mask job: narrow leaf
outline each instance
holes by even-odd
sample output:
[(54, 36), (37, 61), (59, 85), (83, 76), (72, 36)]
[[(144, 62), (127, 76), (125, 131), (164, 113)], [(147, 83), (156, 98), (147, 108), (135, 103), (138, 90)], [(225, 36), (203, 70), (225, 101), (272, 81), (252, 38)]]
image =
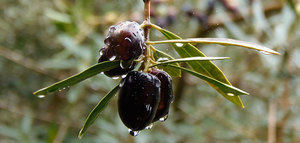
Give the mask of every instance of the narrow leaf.
[(179, 59), (169, 60), (155, 64), (150, 66), (150, 67), (154, 67), (155, 66), (168, 64), (181, 62), (185, 62), (198, 61), (203, 61), (216, 60), (220, 60), (229, 59), (229, 57), (192, 57), (188, 58), (183, 58)]
[(212, 78), (196, 72), (185, 68), (171, 65), (165, 65), (174, 68), (176, 68), (189, 73), (209, 83), (213, 85), (219, 89), (220, 90), (221, 90), (228, 95), (230, 96), (226, 98), (229, 98), (228, 101), (231, 98), (235, 98), (232, 96), (243, 95), (248, 95), (250, 94), (242, 90), (232, 86), (233, 85), (226, 84)]
[[(195, 71), (215, 79), (221, 82), (226, 84), (231, 85), (231, 84), (227, 79), (223, 73), (213, 62), (209, 61), (204, 61), (198, 62), (200, 61), (197, 61), (193, 62), (188, 62), (188, 65)], [(182, 45), (176, 44), (172, 44), (173, 47), (179, 55), (183, 58), (192, 57), (196, 57), (200, 56), (202, 57), (206, 57), (203, 53), (194, 46), (188, 43), (186, 43)], [(226, 92), (221, 90), (217, 87), (211, 83), (207, 83), (211, 86), (227, 99), (233, 103), (243, 108), (244, 108), (244, 106), (239, 96), (228, 96)], [(152, 24), (151, 26), (156, 29), (160, 31), (167, 39), (172, 40), (177, 39), (181, 39), (180, 37), (171, 32)]]
[(104, 96), (101, 100), (95, 107), (91, 112), (87, 118), (84, 124), (84, 125), (80, 131), (78, 135), (78, 138), (81, 139), (84, 135), (87, 130), (99, 116), (102, 111), (103, 111), (110, 101), (114, 96), (120, 88), (118, 84), (117, 86), (112, 89), (109, 93)]
[(216, 44), (225, 45), (238, 46), (255, 50), (260, 51), (266, 54), (275, 54), (279, 55), (281, 54), (273, 50), (255, 43), (243, 41), (236, 40), (232, 39), (222, 38), (189, 38), (187, 39), (181, 39), (171, 40), (155, 41), (151, 41), (147, 43), (150, 44), (159, 44), (172, 43), (176, 43), (177, 45), (183, 43), (193, 43), (210, 44)]
[(78, 83), (84, 80), (96, 75), (100, 73), (114, 68), (118, 66), (119, 65), (119, 61), (105, 61), (107, 62), (102, 62), (90, 67), (84, 71), (68, 78), (61, 81), (55, 83), (49, 86), (39, 90), (33, 93), (35, 95), (43, 95), (50, 92), (54, 92), (54, 91), (68, 87)]
[[(165, 58), (166, 59), (170, 60), (174, 60), (175, 59), (171, 56), (167, 54), (162, 51), (156, 49), (154, 55), (153, 55), (156, 61), (158, 61)], [(171, 76), (174, 77), (181, 77), (181, 70), (172, 68), (165, 66), (161, 66), (161, 68)], [(173, 63), (173, 65), (179, 66), (179, 64), (177, 63)]]

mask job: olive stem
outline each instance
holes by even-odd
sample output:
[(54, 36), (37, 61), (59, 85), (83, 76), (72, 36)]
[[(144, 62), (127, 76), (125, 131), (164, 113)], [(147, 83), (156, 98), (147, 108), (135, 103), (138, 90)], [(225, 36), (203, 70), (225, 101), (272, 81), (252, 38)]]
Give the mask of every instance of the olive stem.
[(143, 55), (138, 59), (133, 61), (137, 62), (140, 62), (144, 60), (145, 56)]
[[(144, 0), (144, 14), (145, 20), (141, 26), (141, 27), (144, 28), (145, 43), (146, 42), (150, 41), (149, 40), (150, 34), (150, 27), (151, 29), (150, 25), (151, 21), (150, 23), (150, 1), (152, 0)], [(141, 69), (145, 72), (147, 72), (149, 67), (151, 63), (151, 48), (150, 50), (149, 45), (146, 45), (146, 52), (144, 54), (145, 58), (144, 59), (143, 65), (144, 63), (144, 69)]]
[(156, 52), (155, 46), (154, 48), (152, 45), (149, 45), (150, 48), (152, 52), (151, 53), (151, 59), (150, 60), (152, 64), (155, 63), (156, 63), (156, 61), (153, 54)]
[(149, 24), (145, 24), (145, 26), (148, 26), (155, 29), (159, 31), (163, 30), (162, 29), (161, 27), (152, 23), (147, 23)]
[[(157, 64), (159, 63), (154, 60), (150, 59), (150, 62), (153, 64)], [(149, 67), (154, 67), (152, 65)]]
[(152, 0), (144, 0), (145, 6), (144, 4), (144, 9), (145, 25), (146, 25), (144, 28), (145, 36), (145, 41), (147, 42), (149, 40), (150, 30), (150, 26), (147, 26), (148, 25), (150, 25), (150, 1)]
[(151, 45), (149, 45), (151, 50), (154, 52), (156, 52), (156, 48)]
[(146, 49), (146, 53), (144, 61), (145, 61), (144, 64), (145, 67), (144, 67), (143, 71), (146, 72), (147, 72), (150, 65), (151, 57), (151, 52), (149, 46), (147, 45)]

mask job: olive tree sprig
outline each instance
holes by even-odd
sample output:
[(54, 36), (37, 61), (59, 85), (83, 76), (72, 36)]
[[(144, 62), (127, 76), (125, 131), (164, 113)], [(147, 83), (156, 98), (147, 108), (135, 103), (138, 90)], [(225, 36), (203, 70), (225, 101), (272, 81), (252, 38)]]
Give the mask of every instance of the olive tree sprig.
[[(181, 71), (189, 73), (205, 81), (228, 100), (241, 107), (245, 108), (239, 96), (242, 95), (248, 95), (248, 93), (233, 86), (231, 84), (227, 79), (224, 74), (211, 60), (218, 60), (227, 59), (227, 57), (207, 57), (198, 49), (190, 43), (213, 44), (217, 44), (243, 47), (263, 52), (265, 54), (275, 54), (279, 55), (280, 53), (260, 45), (253, 43), (223, 38), (195, 38), (183, 39), (171, 32), (151, 23), (150, 18), (150, 0), (144, 0), (144, 11), (145, 21), (140, 25), (144, 30), (145, 50), (139, 59), (135, 60), (135, 62), (142, 62), (142, 63), (139, 69), (145, 72), (154, 72), (148, 69), (154, 67), (158, 67), (163, 69), (168, 72), (180, 77)], [(114, 69), (122, 64), (118, 59), (114, 60), (117, 57), (113, 56), (107, 59), (110, 61), (101, 61), (97, 64), (78, 74), (49, 86), (45, 88), (41, 89), (34, 93), (36, 95), (46, 94), (63, 88), (71, 86), (93, 76), (106, 71)], [(112, 98), (122, 86), (120, 85), (115, 85), (115, 88), (108, 93), (96, 106), (89, 116), (80, 132), (78, 137), (82, 138), (88, 128), (98, 117), (101, 112), (107, 105)], [(153, 45), (157, 44), (170, 44), (175, 50), (181, 58), (176, 59), (165, 53), (156, 49)], [(153, 28), (161, 32), (168, 40), (150, 41), (150, 29)], [(183, 68), (178, 65), (179, 62), (186, 62), (190, 68)], [(166, 57), (166, 60), (158, 60), (162, 57)]]

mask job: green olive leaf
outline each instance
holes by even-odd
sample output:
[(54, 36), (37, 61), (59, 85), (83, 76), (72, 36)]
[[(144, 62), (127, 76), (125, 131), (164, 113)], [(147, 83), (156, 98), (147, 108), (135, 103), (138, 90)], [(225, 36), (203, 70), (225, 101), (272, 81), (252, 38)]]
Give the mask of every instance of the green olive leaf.
[(114, 96), (120, 88), (120, 86), (118, 85), (116, 86), (108, 93), (102, 98), (90, 113), (87, 118), (83, 126), (78, 135), (78, 138), (81, 139), (85, 134), (88, 128), (89, 127), (90, 127), (99, 116), (102, 111), (103, 111), (110, 101)]
[[(167, 72), (170, 76), (175, 77), (181, 77), (181, 70), (167, 67), (165, 66), (160, 66), (163, 70)], [(162, 51), (156, 49), (154, 55), (153, 55), (155, 59), (155, 60), (159, 60), (163, 58), (170, 59), (168, 60), (173, 60), (175, 59), (171, 56), (167, 54)], [(179, 66), (179, 64), (177, 63), (171, 63), (174, 65)]]
[(106, 61), (97, 64), (90, 67), (84, 71), (61, 81), (55, 83), (47, 87), (41, 89), (33, 93), (35, 95), (44, 95), (50, 92), (52, 92), (65, 88), (69, 87), (78, 83), (82, 81), (98, 74), (102, 72), (107, 71), (116, 67), (119, 65), (120, 61)]
[[(188, 65), (195, 71), (202, 74), (212, 78), (226, 84), (231, 85), (231, 84), (220, 69), (212, 62), (210, 61), (197, 61), (193, 62), (188, 62)], [(173, 47), (176, 51), (182, 58), (193, 57), (197, 57), (201, 56), (202, 57), (206, 57), (203, 53), (194, 46), (189, 43), (185, 43), (183, 44), (172, 44)], [(229, 96), (226, 91), (223, 91), (219, 88), (212, 84), (208, 82), (209, 85), (211, 86), (222, 95), (227, 99), (233, 103), (243, 108), (244, 108), (244, 106), (239, 96)], [(180, 37), (171, 32), (161, 28), (155, 25), (150, 25), (154, 28), (160, 31), (168, 40), (181, 39)]]
[(223, 83), (210, 77), (204, 75), (191, 70), (185, 68), (172, 65), (164, 65), (167, 66), (174, 68), (179, 69), (185, 72), (187, 72), (207, 82), (213, 85), (220, 90), (226, 93), (227, 95), (232, 97), (233, 96), (244, 95), (248, 95), (250, 94), (246, 92), (231, 85)]
[(193, 43), (210, 44), (217, 44), (224, 45), (237, 46), (252, 49), (263, 52), (265, 54), (273, 54), (280, 55), (280, 53), (275, 51), (271, 49), (260, 45), (255, 43), (243, 41), (236, 40), (232, 39), (224, 38), (190, 38), (186, 39), (180, 39), (172, 40), (154, 41), (150, 41), (146, 43), (149, 44), (159, 44), (172, 43), (176, 43), (177, 46), (181, 44), (182, 46), (184, 42), (185, 43)]
[(162, 62), (160, 62), (156, 64), (151, 65), (150, 67), (152, 67), (160, 65), (172, 64), (173, 63), (184, 62), (199, 61), (203, 61), (216, 60), (220, 60), (229, 59), (229, 57), (192, 57), (188, 58), (183, 58), (171, 60), (167, 60)]

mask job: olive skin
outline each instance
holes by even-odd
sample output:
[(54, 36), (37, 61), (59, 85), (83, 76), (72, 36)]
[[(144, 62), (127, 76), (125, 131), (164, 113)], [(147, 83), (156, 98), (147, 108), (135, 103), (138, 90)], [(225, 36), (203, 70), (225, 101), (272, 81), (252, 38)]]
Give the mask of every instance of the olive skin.
[(150, 71), (151, 74), (155, 76), (160, 80), (161, 84), (160, 89), (161, 89), (160, 96), (160, 101), (154, 118), (153, 121), (154, 122), (168, 115), (169, 111), (170, 104), (173, 102), (174, 98), (172, 86), (172, 79), (168, 73), (164, 71), (153, 68)]
[(144, 37), (143, 31), (139, 24), (135, 22), (129, 21), (123, 21), (125, 22), (120, 22), (119, 24), (110, 27), (109, 32), (104, 42), (109, 49), (111, 49), (115, 56), (119, 59), (125, 61), (132, 61), (135, 59), (139, 58), (143, 52), (145, 48)]
[[(119, 66), (115, 68), (104, 72), (105, 75), (109, 77), (115, 77), (127, 74), (128, 72), (133, 70), (135, 68), (136, 64), (136, 62), (132, 62), (130, 66), (126, 68), (121, 68), (123, 67)], [(100, 55), (101, 55), (98, 61), (98, 63), (105, 62), (103, 61), (116, 60), (120, 60), (116, 58), (114, 59), (112, 59), (114, 55), (113, 54), (111, 50), (107, 48), (102, 48), (100, 51)]]
[(150, 124), (151, 124), (156, 112), (160, 98), (160, 87), (161, 83), (159, 79), (153, 75), (137, 71), (130, 71), (120, 85), (121, 87), (119, 92), (118, 105), (118, 109), (119, 115), (121, 119), (125, 126), (126, 126), (133, 131), (137, 131), (142, 130)]

